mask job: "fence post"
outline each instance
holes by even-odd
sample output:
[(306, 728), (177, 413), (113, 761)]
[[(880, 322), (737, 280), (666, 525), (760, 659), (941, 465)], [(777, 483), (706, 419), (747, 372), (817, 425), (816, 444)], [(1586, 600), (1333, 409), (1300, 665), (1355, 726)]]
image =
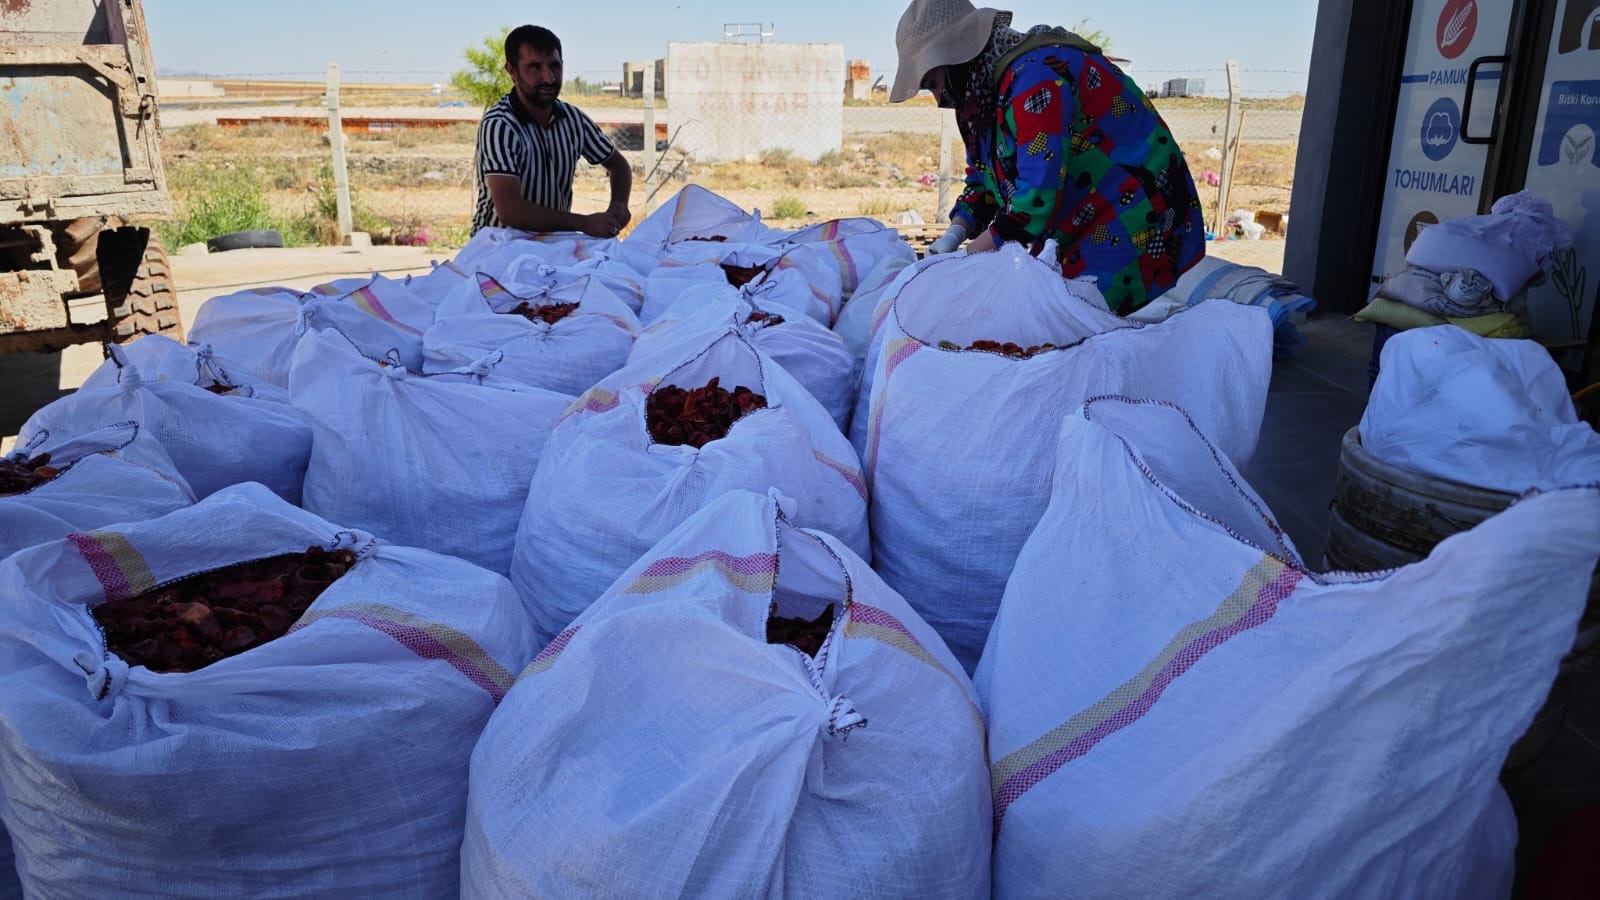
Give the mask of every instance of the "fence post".
[(657, 156), (655, 115), (656, 73), (656, 66), (652, 62), (645, 67), (642, 79), (643, 112), (642, 127), (642, 151), (643, 169), (645, 174), (644, 193), (645, 199), (643, 213), (647, 216), (652, 210), (658, 179), (658, 167), (655, 163)]
[(1241, 134), (1242, 120), (1242, 99), (1240, 95), (1239, 70), (1237, 61), (1229, 61), (1226, 66), (1228, 85), (1228, 102), (1223, 145), (1223, 155), (1219, 180), (1218, 202), (1213, 231), (1221, 238), (1229, 212), (1228, 207), (1231, 200), (1231, 186)]
[(338, 63), (330, 63), (327, 68), (327, 85), (325, 104), (329, 112), (329, 139), (332, 152), (332, 166), (336, 197), (337, 222), (341, 240), (349, 237), (353, 230), (351, 204), (341, 115), (339, 106), (340, 76)]
[(938, 202), (935, 221), (940, 224), (948, 222), (951, 205), (949, 195), (951, 182), (955, 179), (951, 172), (953, 157), (951, 146), (953, 134), (954, 113), (948, 110), (940, 109), (939, 155)]

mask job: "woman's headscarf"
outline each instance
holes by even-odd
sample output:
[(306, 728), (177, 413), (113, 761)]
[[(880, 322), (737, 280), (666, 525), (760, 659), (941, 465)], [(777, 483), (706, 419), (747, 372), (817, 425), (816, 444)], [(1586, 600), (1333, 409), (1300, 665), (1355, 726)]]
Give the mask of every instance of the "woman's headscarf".
[(968, 64), (968, 72), (963, 96), (956, 98), (957, 123), (964, 140), (971, 144), (971, 131), (980, 124), (992, 121), (998, 88), (998, 73), (994, 69), (1000, 60), (1033, 35), (1052, 30), (1052, 26), (1040, 25), (1021, 33), (1011, 28), (1012, 13), (1003, 11), (996, 14), (990, 39), (980, 54)]

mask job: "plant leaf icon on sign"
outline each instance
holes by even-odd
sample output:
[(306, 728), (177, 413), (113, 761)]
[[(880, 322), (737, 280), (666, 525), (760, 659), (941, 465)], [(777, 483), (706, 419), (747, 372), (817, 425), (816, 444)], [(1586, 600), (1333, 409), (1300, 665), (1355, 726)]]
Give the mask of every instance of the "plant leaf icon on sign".
[(1459, 9), (1444, 26), (1440, 43), (1440, 49), (1444, 50), (1454, 46), (1462, 37), (1467, 30), (1468, 20), (1475, 11), (1475, 3), (1469, 1)]
[(1455, 127), (1452, 117), (1446, 112), (1441, 111), (1430, 114), (1424, 134), (1424, 142), (1430, 146), (1438, 147), (1450, 144), (1454, 139)]

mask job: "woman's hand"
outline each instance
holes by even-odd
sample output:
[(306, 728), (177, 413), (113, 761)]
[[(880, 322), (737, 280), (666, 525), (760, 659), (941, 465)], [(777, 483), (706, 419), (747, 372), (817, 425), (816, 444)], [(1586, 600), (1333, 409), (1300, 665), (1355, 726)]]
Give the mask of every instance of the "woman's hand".
[(994, 236), (993, 231), (986, 228), (979, 236), (968, 244), (967, 251), (968, 255), (993, 251), (999, 248)]

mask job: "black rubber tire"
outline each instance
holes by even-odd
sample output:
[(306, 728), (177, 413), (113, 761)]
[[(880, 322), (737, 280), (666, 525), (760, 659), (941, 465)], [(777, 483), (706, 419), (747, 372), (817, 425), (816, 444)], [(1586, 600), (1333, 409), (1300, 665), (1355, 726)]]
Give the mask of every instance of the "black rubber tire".
[(184, 339), (177, 295), (171, 275), (170, 263), (158, 237), (153, 231), (149, 237), (143, 260), (124, 304), (110, 311), (112, 334), (117, 343), (127, 344), (147, 334), (159, 334), (181, 343)]
[(281, 233), (275, 230), (258, 229), (228, 233), (207, 240), (207, 249), (214, 252), (254, 248), (280, 248), (284, 246)]

